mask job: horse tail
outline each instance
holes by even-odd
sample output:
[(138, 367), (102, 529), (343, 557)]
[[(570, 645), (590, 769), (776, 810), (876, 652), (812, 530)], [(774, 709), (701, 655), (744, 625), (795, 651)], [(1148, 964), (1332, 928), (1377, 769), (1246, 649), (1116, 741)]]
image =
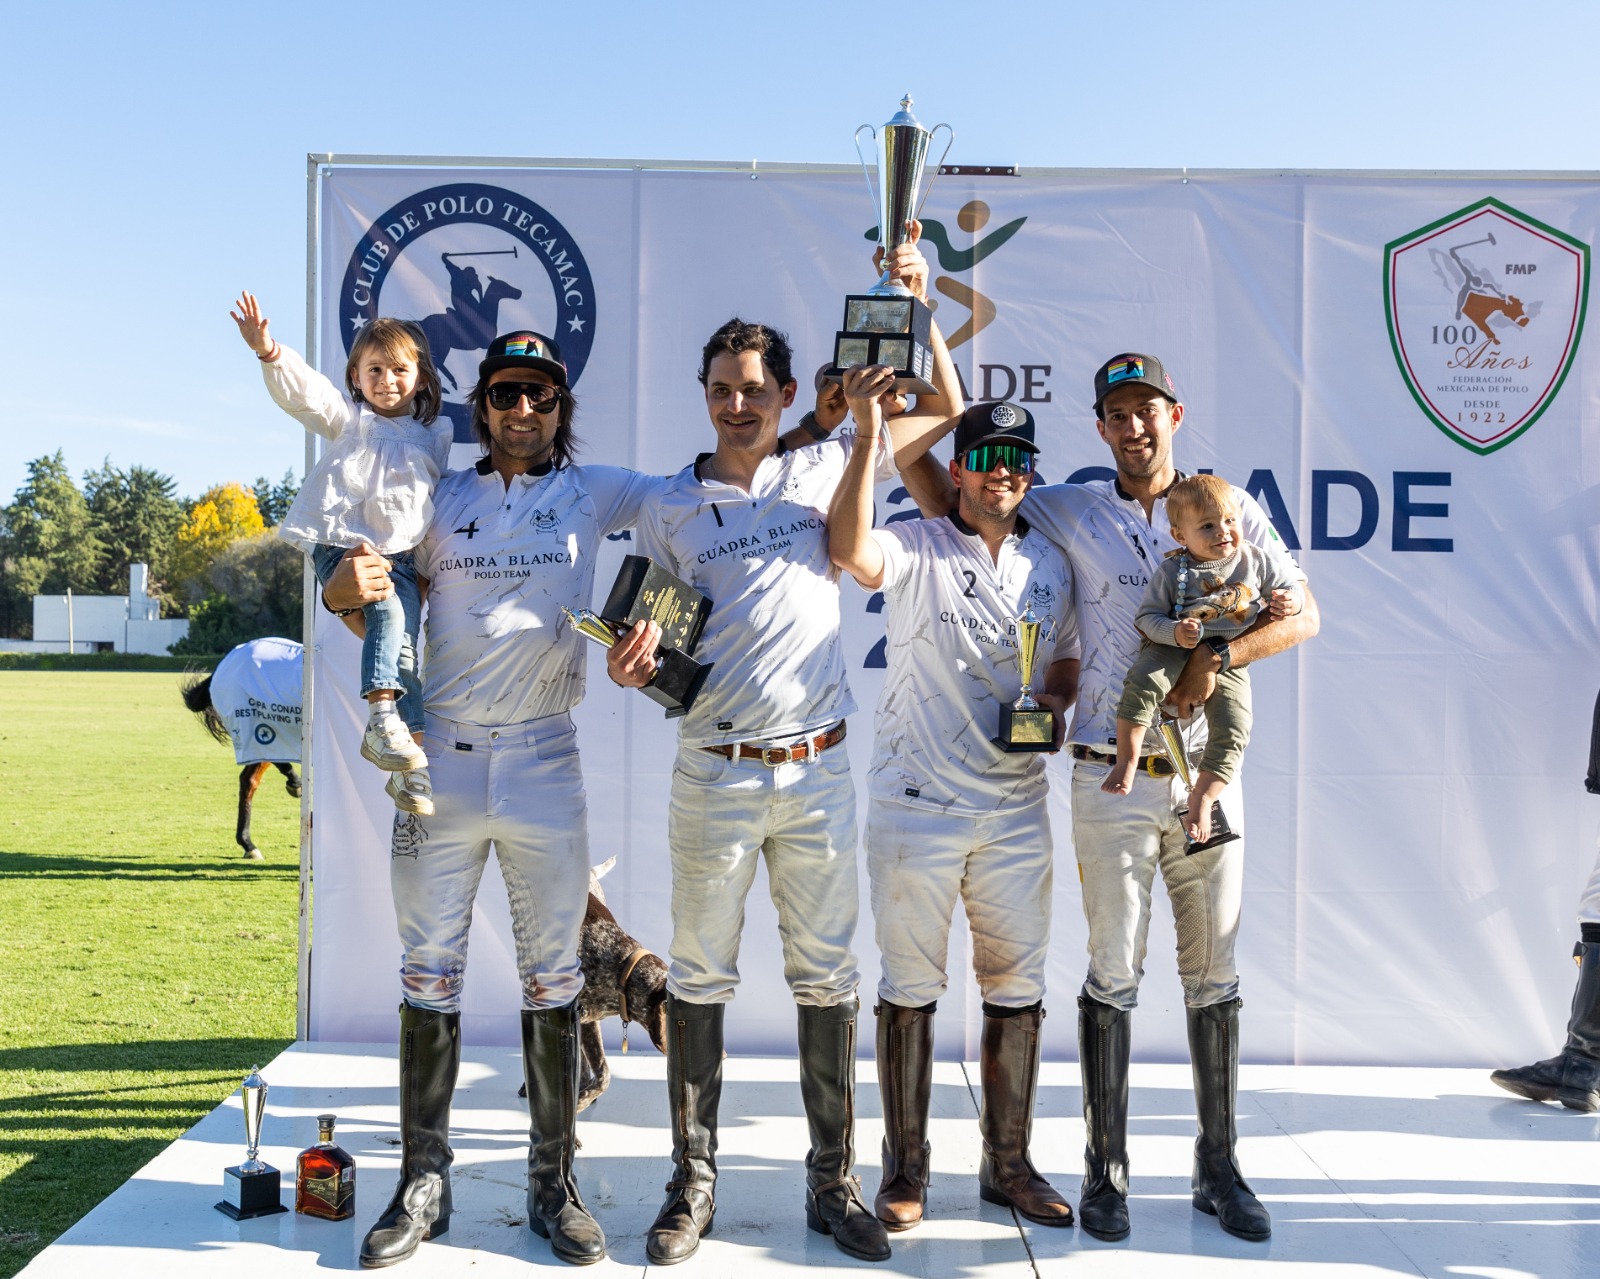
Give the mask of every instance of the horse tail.
[(180, 685), (180, 693), (185, 707), (196, 715), (207, 732), (220, 743), (229, 744), (232, 738), (222, 719), (211, 702), (211, 674), (198, 677), (189, 677)]

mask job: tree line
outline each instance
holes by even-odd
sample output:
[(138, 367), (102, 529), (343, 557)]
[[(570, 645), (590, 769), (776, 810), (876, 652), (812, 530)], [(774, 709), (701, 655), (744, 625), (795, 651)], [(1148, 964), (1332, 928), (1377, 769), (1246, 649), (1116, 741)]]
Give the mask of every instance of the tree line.
[(27, 479), (0, 513), (0, 637), (32, 639), (32, 597), (37, 594), (119, 595), (128, 593), (130, 564), (148, 564), (151, 594), (160, 599), (163, 617), (189, 617), (190, 633), (173, 652), (200, 655), (223, 653), (238, 643), (267, 634), (301, 638), (302, 554), (273, 533), (299, 489), (291, 471), (274, 484), (262, 476), (249, 485), (229, 482), (212, 487), (197, 498), (179, 497), (173, 477), (137, 464), (125, 470), (106, 462), (75, 483), (60, 451), (28, 463)]

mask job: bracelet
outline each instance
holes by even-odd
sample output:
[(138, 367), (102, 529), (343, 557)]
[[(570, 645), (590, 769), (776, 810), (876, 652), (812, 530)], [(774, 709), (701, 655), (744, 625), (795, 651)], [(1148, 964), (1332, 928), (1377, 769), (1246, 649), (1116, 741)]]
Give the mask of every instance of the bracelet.
[(281, 344), (274, 340), (272, 347), (266, 354), (258, 353), (258, 360), (265, 363), (274, 362), (281, 353)]
[(325, 610), (336, 617), (343, 618), (355, 613), (362, 611), (362, 606), (358, 606), (341, 610), (333, 608), (327, 601), (324, 591), (320, 595), (320, 601)]
[(814, 440), (820, 442), (830, 438), (831, 432), (818, 423), (814, 410), (807, 410), (803, 415), (798, 424)]

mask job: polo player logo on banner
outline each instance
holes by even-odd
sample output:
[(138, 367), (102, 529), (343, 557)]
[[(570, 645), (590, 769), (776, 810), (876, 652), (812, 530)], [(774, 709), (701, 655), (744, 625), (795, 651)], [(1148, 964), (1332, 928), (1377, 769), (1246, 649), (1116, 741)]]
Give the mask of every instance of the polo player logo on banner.
[(1590, 246), (1493, 198), (1487, 198), (1390, 242), (1385, 249), (1384, 295), (1391, 342), (1402, 376), (1421, 409), (1445, 434), (1473, 452), (1485, 455), (1505, 446), (1528, 429), (1556, 397), (1577, 353), (1586, 312)]
[(455, 442), (472, 442), (470, 393), (476, 381), (478, 363), (496, 334), (523, 327), (548, 334), (559, 342), (568, 367), (569, 384), (576, 387), (593, 346), (596, 291), (584, 255), (559, 219), (537, 203), (510, 189), (476, 183), (451, 183), (422, 190), (398, 202), (373, 222), (348, 259), (339, 297), (340, 331), (346, 353), (363, 323), (381, 314), (415, 320), (424, 332), (445, 393), (440, 413), (452, 421)]

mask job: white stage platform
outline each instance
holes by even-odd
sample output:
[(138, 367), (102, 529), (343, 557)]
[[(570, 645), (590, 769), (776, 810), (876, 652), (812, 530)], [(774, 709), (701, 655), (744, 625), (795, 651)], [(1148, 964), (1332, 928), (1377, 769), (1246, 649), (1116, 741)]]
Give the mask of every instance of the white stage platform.
[[(1509, 1099), (1479, 1070), (1244, 1067), (1239, 1108), (1241, 1165), (1274, 1216), (1274, 1237), (1255, 1246), (1230, 1238), (1190, 1206), (1188, 1182), (1195, 1110), (1186, 1066), (1134, 1066), (1130, 1125), (1132, 1237), (1102, 1245), (1079, 1231), (1035, 1227), (977, 1199), (976, 1069), (953, 1062), (936, 1066), (932, 1129), (935, 1173), (928, 1221), (892, 1239), (894, 1258), (880, 1267), (849, 1259), (802, 1223), (804, 1128), (793, 1060), (732, 1058), (726, 1064), (716, 1231), (672, 1276), (765, 1279), (799, 1267), (969, 1279), (1048, 1276), (1414, 1275), (1503, 1279), (1596, 1276), (1600, 1265), (1600, 1119)], [(358, 1162), (357, 1216), (338, 1225), (287, 1213), (237, 1224), (215, 1210), (223, 1168), (242, 1159), (242, 1122), (237, 1095), (208, 1116), (32, 1261), (25, 1279), (293, 1276), (356, 1268), (360, 1237), (390, 1197), (398, 1166), (394, 1052), (387, 1046), (297, 1044), (262, 1069), (271, 1087), (262, 1156), (284, 1171), (284, 1201), (292, 1206), (294, 1154), (315, 1138), (315, 1114), (337, 1112), (339, 1140)], [(524, 1274), (526, 1266), (570, 1272), (524, 1224), (526, 1118), (519, 1098), (520, 1058), (511, 1049), (468, 1050), (453, 1114), (455, 1213), (449, 1233), (394, 1272), (410, 1279)], [(670, 1144), (664, 1109), (664, 1059), (646, 1045), (644, 1052), (613, 1056), (611, 1091), (579, 1119), (581, 1186), (609, 1238), (610, 1258), (585, 1273), (646, 1275), (643, 1237), (663, 1194)], [(1075, 1203), (1083, 1139), (1077, 1066), (1045, 1065), (1033, 1146), (1036, 1163)], [(881, 1118), (870, 1060), (861, 1062), (858, 1168), (869, 1200), (878, 1182)]]

